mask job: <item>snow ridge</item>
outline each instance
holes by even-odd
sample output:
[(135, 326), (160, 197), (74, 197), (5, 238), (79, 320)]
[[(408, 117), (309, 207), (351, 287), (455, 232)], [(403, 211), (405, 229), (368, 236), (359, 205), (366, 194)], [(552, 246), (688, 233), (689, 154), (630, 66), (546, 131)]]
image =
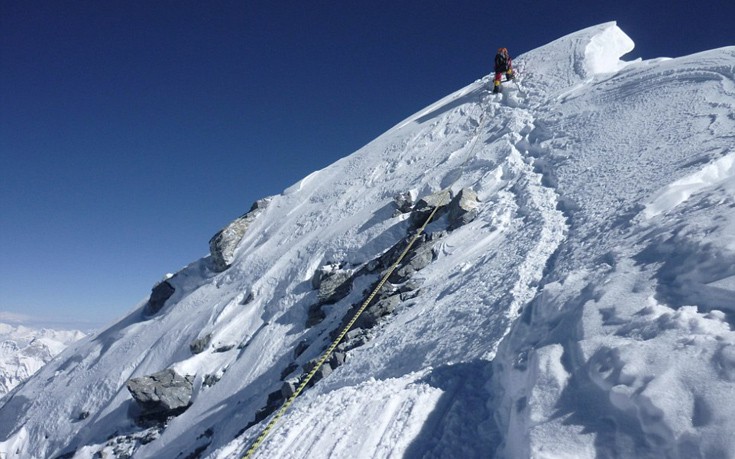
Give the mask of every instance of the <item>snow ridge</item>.
[[(544, 179), (543, 174), (536, 171), (534, 165), (534, 155), (539, 155), (538, 150), (533, 155), (529, 153), (529, 137), (534, 131), (533, 117), (529, 108), (524, 108), (523, 104), (518, 104), (510, 116), (515, 125), (510, 134), (515, 146), (508, 158), (509, 167), (522, 177), (511, 190), (515, 193), (520, 211), (524, 216), (527, 224), (532, 221), (541, 221), (536, 239), (539, 243), (531, 250), (518, 268), (519, 278), (511, 290), (514, 299), (506, 313), (511, 322), (515, 320), (523, 306), (534, 297), (544, 274), (544, 270), (562, 242), (568, 229), (565, 215), (558, 209), (559, 199), (555, 187), (544, 185), (550, 181)], [(517, 83), (522, 90), (522, 85)]]
[[(732, 300), (720, 295), (725, 293), (710, 286), (719, 279), (732, 279), (732, 219), (727, 209), (732, 201), (727, 139), (735, 121), (721, 112), (722, 105), (733, 108), (733, 66), (723, 70), (724, 59), (733, 62), (733, 48), (706, 59), (711, 64), (705, 71), (702, 56), (627, 65), (601, 65), (628, 75), (596, 75), (587, 83), (559, 89), (556, 101), (538, 105), (535, 147), (544, 151), (537, 165), (548, 172), (571, 223), (567, 241), (556, 256), (539, 295), (530, 302), (499, 350), (495, 365), (495, 394), (502, 394), (496, 410), (504, 440), (499, 457), (683, 457), (732, 456), (735, 448), (730, 440), (712, 433), (712, 418), (733, 420), (732, 409), (718, 409), (709, 388), (731, 394), (735, 389), (729, 376), (722, 379), (721, 369), (734, 365), (715, 342), (724, 341), (728, 353), (733, 339)], [(682, 75), (703, 74), (710, 87), (696, 89), (703, 100), (681, 99)], [(606, 49), (627, 50), (619, 30), (607, 29), (588, 52), (607, 40), (617, 41)], [(691, 121), (671, 114), (681, 107), (708, 118), (704, 128), (691, 126)], [(673, 343), (677, 341), (697, 344), (702, 361)], [(657, 222), (652, 220), (694, 197), (697, 201)], [(695, 233), (708, 225), (714, 233), (703, 242)], [(726, 214), (719, 224), (712, 224), (713, 211)], [(697, 368), (698, 383), (691, 382), (692, 368)], [(651, 116), (658, 111), (668, 113), (659, 120)], [(715, 255), (707, 244), (715, 245), (719, 254)], [(538, 80), (528, 86), (532, 95)], [(676, 99), (662, 99), (661, 92)], [(543, 136), (548, 131), (560, 136)]]
[[(520, 80), (505, 84), (502, 95), (489, 94), (490, 76), (480, 79), (411, 116), (358, 151), (297, 182), (249, 217), (242, 230), (228, 235), (227, 262), (216, 267), (208, 256), (168, 278), (170, 295), (153, 314), (142, 303), (133, 314), (107, 330), (73, 345), (0, 404), (0, 452), (10, 457), (240, 458), (268, 420), (257, 416), (331, 343), (330, 334), (376, 282), (375, 264), (411, 232), (414, 201), (439, 193), (474, 191), (478, 199), (463, 224), (450, 228), (449, 212), (427, 226), (425, 264), (388, 288), (395, 302), (375, 326), (357, 334), (341, 365), (302, 393), (259, 449), (255, 457), (498, 457), (732, 457), (735, 410), (729, 402), (735, 392), (735, 211), (731, 157), (735, 128), (735, 47), (674, 59), (622, 63), (633, 42), (612, 22), (574, 33), (517, 58)], [(192, 378), (192, 402), (187, 410), (160, 423), (141, 422), (124, 382), (167, 369)], [(334, 297), (321, 290), (322, 275), (351, 282)]]

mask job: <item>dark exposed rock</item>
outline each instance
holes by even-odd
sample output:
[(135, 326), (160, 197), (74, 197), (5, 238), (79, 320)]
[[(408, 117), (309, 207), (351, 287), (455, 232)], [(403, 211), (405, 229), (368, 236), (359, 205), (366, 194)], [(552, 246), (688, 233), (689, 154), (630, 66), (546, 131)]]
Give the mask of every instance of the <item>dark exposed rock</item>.
[(351, 350), (361, 346), (367, 343), (370, 338), (367, 331), (363, 329), (359, 328), (352, 328), (346, 335), (345, 340), (341, 344), (337, 346), (336, 350), (345, 353)]
[(281, 376), (281, 380), (285, 380), (287, 376), (288, 376), (300, 367), (297, 364), (293, 362), (290, 364), (282, 371)]
[(150, 429), (150, 430), (144, 433), (143, 434), (139, 440), (142, 445), (144, 445), (150, 443), (154, 441), (160, 437), (160, 431), (155, 429)]
[(408, 254), (407, 258), (403, 263), (403, 264), (412, 268), (413, 272), (421, 270), (430, 264), (434, 260), (433, 247), (434, 243), (425, 238), (419, 238), (415, 244), (412, 251)]
[(377, 294), (380, 298), (392, 295), (397, 293), (398, 291), (398, 286), (390, 282), (386, 282), (378, 292)]
[(281, 388), (281, 393), (284, 399), (288, 399), (290, 397), (295, 393), (298, 386), (299, 382), (298, 380), (286, 380), (283, 384)]
[[(316, 371), (309, 382), (307, 386), (310, 387), (320, 380), (328, 376), (338, 367), (345, 363), (346, 356), (346, 352), (341, 350), (335, 350), (329, 357)], [(292, 380), (284, 385), (281, 390), (285, 397), (290, 396), (289, 392), (292, 393), (298, 385), (297, 381)], [(317, 365), (322, 356), (320, 356), (307, 362), (303, 367), (304, 373), (307, 374), (313, 370)]]
[(433, 261), (434, 257), (433, 248), (433, 242), (429, 242), (426, 235), (422, 234), (416, 241), (410, 252), (406, 256), (399, 266), (389, 278), (389, 281), (395, 284), (401, 284), (407, 281), (417, 271), (421, 270)]
[(264, 407), (259, 410), (255, 413), (254, 420), (249, 423), (246, 426), (241, 432), (243, 432), (253, 426), (265, 419), (273, 412), (276, 410), (267, 408), (269, 407)]
[(415, 298), (420, 294), (420, 290), (415, 290), (413, 291), (405, 292), (400, 294), (400, 299), (402, 302), (411, 299)]
[(338, 265), (326, 265), (317, 270), (312, 279), (312, 285), (319, 289), (317, 303), (309, 307), (306, 326), (311, 327), (321, 322), (327, 316), (321, 308), (322, 305), (335, 303), (347, 296), (351, 291), (354, 278), (362, 273), (358, 273), (354, 270), (345, 270), (339, 269)]
[(449, 229), (455, 229), (474, 220), (477, 216), (478, 208), (480, 202), (476, 193), (471, 188), (463, 188), (452, 200), (449, 206), (449, 220), (450, 222)]
[(174, 294), (175, 288), (170, 284), (168, 280), (165, 280), (155, 285), (152, 290), (148, 301), (145, 307), (145, 315), (154, 315), (162, 309), (168, 299)]
[(310, 342), (306, 340), (301, 340), (296, 346), (294, 350), (294, 358), (298, 357), (306, 351), (310, 345)]
[[(414, 243), (411, 249), (404, 258), (389, 279), (389, 282), (397, 285), (406, 282), (414, 272), (421, 270), (434, 260), (433, 246), (437, 238), (422, 233)], [(381, 269), (386, 269), (391, 266), (405, 249), (410, 240), (414, 236), (410, 236), (401, 240), (378, 258), (376, 265)]]
[(203, 379), (203, 383), (202, 383), (204, 387), (210, 387), (214, 385), (221, 380), (221, 376), (217, 374), (207, 374)]
[[(352, 305), (348, 311), (343, 318), (339, 326), (331, 331), (329, 335), (329, 340), (335, 340), (338, 336), (342, 330), (352, 318), (357, 311), (361, 305)], [(357, 322), (350, 330), (359, 328)]]
[(251, 289), (244, 294), (243, 298), (240, 302), (239, 304), (241, 305), (245, 305), (251, 302), (254, 298), (254, 293)]
[(448, 232), (444, 230), (441, 230), (437, 231), (433, 231), (429, 233), (427, 233), (427, 240), (431, 242), (435, 242), (440, 239), (444, 237), (448, 234)]
[(316, 367), (320, 358), (321, 357), (317, 357), (306, 362), (303, 366), (303, 371), (304, 373), (308, 373)]
[(331, 366), (329, 365), (322, 365), (316, 372), (313, 377), (311, 381), (312, 385), (313, 384), (324, 378), (328, 377), (332, 372), (333, 370)]
[(321, 308), (322, 304), (313, 304), (308, 308), (307, 316), (306, 327), (310, 328), (319, 323), (326, 318), (326, 314), (324, 312)]
[(446, 206), (452, 199), (451, 189), (444, 189), (422, 198), (417, 201), (411, 215), (411, 221), (415, 227), (418, 227), (424, 223), (435, 207), (439, 207), (434, 217), (434, 220), (438, 219), (446, 210)]
[(248, 212), (235, 220), (217, 233), (211, 238), (209, 242), (211, 258), (215, 271), (223, 271), (230, 267), (233, 260), (235, 250), (249, 227), (258, 215), (262, 213), (272, 198), (269, 197), (256, 201)]
[(311, 279), (311, 283), (313, 288), (318, 289), (321, 287), (321, 283), (323, 279), (325, 279), (341, 269), (342, 265), (339, 263), (327, 263), (327, 264), (320, 266), (314, 273)]
[(417, 193), (414, 189), (409, 191), (405, 192), (398, 195), (393, 198), (394, 203), (398, 212), (401, 213), (406, 213), (410, 212), (413, 206), (416, 201)]
[(423, 279), (412, 278), (398, 287), (398, 292), (403, 293), (410, 292), (419, 289), (423, 283)]
[(280, 389), (272, 392), (268, 395), (267, 402), (268, 405), (272, 405), (277, 403), (283, 399)]
[(382, 254), (377, 260), (377, 264), (376, 269), (384, 270), (388, 268), (394, 262), (407, 246), (408, 242), (407, 238), (404, 238), (397, 243), (392, 247)]
[(278, 409), (281, 405), (285, 399), (280, 389), (270, 393), (266, 402), (266, 406), (257, 411), (255, 414), (254, 420), (249, 423), (245, 428), (246, 429), (254, 425), (263, 420)]
[(192, 394), (192, 388), (193, 376), (181, 376), (172, 369), (167, 369), (152, 375), (129, 379), (126, 385), (131, 394), (145, 414), (178, 414), (189, 406)]
[(347, 332), (345, 337), (345, 341), (348, 342), (358, 341), (364, 339), (364, 343), (368, 341), (367, 331), (358, 328), (354, 328)]
[(368, 272), (372, 272), (381, 267), (380, 259), (378, 258), (379, 259), (374, 259), (365, 264), (363, 271)]
[(227, 352), (235, 348), (235, 344), (226, 344), (228, 345), (223, 345), (219, 346), (213, 350), (216, 353), (222, 353)]
[(340, 300), (349, 294), (351, 290), (354, 270), (335, 270), (322, 273), (319, 283), (318, 302), (321, 304), (331, 304)]
[[(319, 367), (310, 380), (308, 386), (311, 386), (320, 380), (328, 376), (332, 373), (333, 369), (327, 362)], [(304, 366), (304, 372), (307, 373), (311, 372), (316, 366), (318, 362), (321, 357), (308, 361)]]
[(335, 369), (340, 366), (343, 365), (346, 359), (346, 352), (342, 351), (335, 350), (331, 355), (328, 361), (329, 366), (333, 369)]
[(192, 354), (198, 354), (202, 352), (208, 348), (211, 342), (212, 336), (211, 333), (204, 336), (193, 341), (189, 346)]
[(368, 306), (361, 316), (357, 320), (354, 326), (357, 328), (368, 329), (376, 326), (380, 318), (392, 313), (400, 303), (400, 299), (399, 295), (393, 295), (381, 299), (375, 303)]
[(198, 446), (193, 452), (186, 456), (181, 459), (199, 459), (203, 456), (202, 455), (208, 448), (211, 444), (211, 442), (208, 442), (203, 445)]

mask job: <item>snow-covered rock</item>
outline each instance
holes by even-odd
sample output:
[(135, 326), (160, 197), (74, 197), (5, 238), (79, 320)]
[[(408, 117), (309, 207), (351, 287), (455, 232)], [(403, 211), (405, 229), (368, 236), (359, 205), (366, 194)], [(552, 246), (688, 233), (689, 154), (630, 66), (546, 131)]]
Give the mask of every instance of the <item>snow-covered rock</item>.
[(223, 271), (229, 267), (233, 260), (235, 250), (247, 231), (253, 221), (267, 206), (271, 198), (265, 198), (255, 202), (247, 213), (237, 219), (215, 234), (210, 240), (209, 244), (212, 261), (216, 270)]
[[(359, 328), (349, 332), (312, 386), (302, 392), (255, 453), (255, 457), (368, 458), (401, 457), (593, 458), (602, 457), (735, 458), (735, 197), (732, 168), (735, 101), (735, 46), (673, 59), (622, 62), (634, 43), (612, 22), (573, 33), (516, 58), (519, 80), (499, 95), (489, 94), (490, 77), (482, 78), (415, 114), (359, 150), (286, 189), (229, 239), (223, 264), (199, 259), (167, 280), (174, 290), (154, 317), (136, 311), (108, 329), (73, 345), (0, 403), (0, 453), (10, 457), (61, 457), (81, 459), (103, 456), (241, 458), (280, 404), (291, 393), (378, 281), (436, 205), (444, 206), (382, 290)], [(155, 426), (137, 424), (126, 381), (165, 370), (193, 376), (191, 404), (186, 411)], [(324, 303), (323, 283), (340, 271), (340, 295)], [(193, 354), (190, 345), (206, 337), (207, 344)], [(453, 225), (456, 214), (472, 217)]]

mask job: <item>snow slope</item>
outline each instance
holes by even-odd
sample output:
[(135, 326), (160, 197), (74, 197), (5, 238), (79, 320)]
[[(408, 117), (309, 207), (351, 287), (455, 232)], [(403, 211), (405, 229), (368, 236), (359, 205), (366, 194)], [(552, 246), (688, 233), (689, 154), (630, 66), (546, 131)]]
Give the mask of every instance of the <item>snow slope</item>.
[[(634, 44), (613, 22), (576, 32), (516, 58), (521, 80), (496, 97), (488, 93), (486, 76), (417, 113), (353, 154), (304, 178), (274, 198), (249, 225), (229, 269), (216, 273), (209, 257), (196, 261), (168, 280), (176, 290), (159, 313), (145, 315), (145, 305), (107, 330), (76, 343), (5, 399), (0, 409), (0, 452), (9, 457), (61, 457), (240, 458), (265, 424), (253, 418), (293, 368), (319, 356), (329, 342), (328, 336), (377, 275), (359, 276), (350, 294), (324, 309), (325, 319), (311, 328), (304, 325), (318, 296), (311, 279), (324, 264), (363, 268), (405, 237), (411, 224), (407, 214), (394, 213), (393, 197), (411, 191), (421, 197), (443, 189), (473, 188), (480, 198), (476, 219), (448, 233), (445, 216), (426, 228), (435, 240), (433, 262), (413, 275), (422, 287), (368, 332), (371, 340), (349, 351), (344, 365), (306, 391), (296, 401), (255, 454), (262, 458), (487, 457), (608, 457), (735, 458), (735, 244), (735, 46), (674, 59), (625, 62), (619, 60)], [(135, 423), (135, 405), (124, 382), (168, 368), (195, 378), (191, 407), (162, 426)], [(206, 337), (209, 345), (194, 355), (189, 344)]]
[(44, 328), (39, 330), (21, 325), (13, 325), (0, 323), (0, 398), (29, 377), (67, 347), (71, 343), (85, 336), (82, 331), (56, 330)]

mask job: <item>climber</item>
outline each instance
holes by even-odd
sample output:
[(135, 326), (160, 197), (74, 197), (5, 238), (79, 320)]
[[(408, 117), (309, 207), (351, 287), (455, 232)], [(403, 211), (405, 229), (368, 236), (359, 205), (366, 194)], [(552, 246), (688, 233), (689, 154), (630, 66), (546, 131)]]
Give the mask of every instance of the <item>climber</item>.
[(515, 78), (514, 72), (512, 66), (512, 60), (509, 55), (507, 48), (499, 48), (495, 60), (494, 69), (495, 73), (493, 93), (498, 93), (500, 89), (501, 79), (502, 74), (506, 73), (506, 82)]

